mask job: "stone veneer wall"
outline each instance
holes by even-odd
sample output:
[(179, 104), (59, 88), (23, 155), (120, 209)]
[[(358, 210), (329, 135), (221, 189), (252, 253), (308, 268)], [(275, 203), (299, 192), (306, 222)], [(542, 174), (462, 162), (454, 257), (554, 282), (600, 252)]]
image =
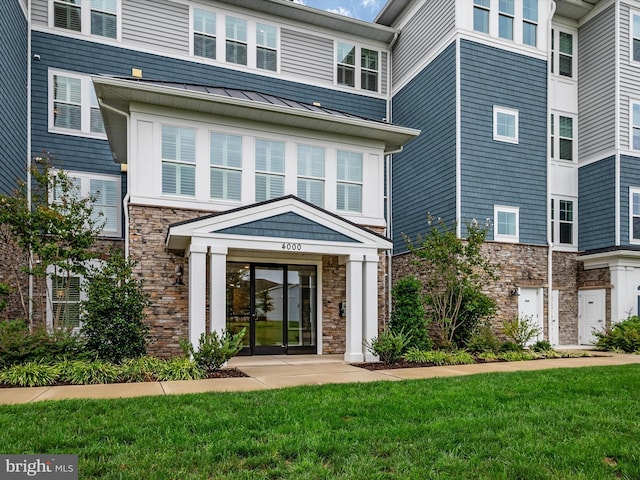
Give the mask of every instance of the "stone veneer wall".
[[(184, 278), (188, 280), (188, 259), (183, 257), (182, 253), (166, 251), (165, 246), (166, 235), (170, 224), (195, 218), (212, 213), (202, 211), (186, 210), (175, 208), (129, 205), (130, 225), (130, 254), (139, 264), (135, 272), (144, 280), (144, 288), (149, 294), (152, 305), (147, 312), (147, 319), (154, 341), (147, 349), (150, 354), (162, 357), (167, 357), (181, 353), (179, 340), (188, 337), (188, 286), (173, 286), (174, 272), (176, 265), (182, 264), (184, 268)], [(323, 256), (322, 261), (323, 294), (322, 303), (322, 339), (324, 353), (344, 353), (346, 342), (346, 319), (339, 316), (339, 304), (346, 299), (346, 265), (336, 256)], [(379, 324), (383, 323), (386, 313), (386, 296), (382, 292), (379, 296)], [(383, 290), (385, 275), (384, 255), (380, 255), (379, 288)], [(381, 229), (371, 229), (380, 234)]]
[(577, 274), (578, 268), (577, 253), (571, 252), (553, 252), (553, 288), (558, 290), (559, 341), (560, 345), (574, 345), (578, 343), (578, 278)]

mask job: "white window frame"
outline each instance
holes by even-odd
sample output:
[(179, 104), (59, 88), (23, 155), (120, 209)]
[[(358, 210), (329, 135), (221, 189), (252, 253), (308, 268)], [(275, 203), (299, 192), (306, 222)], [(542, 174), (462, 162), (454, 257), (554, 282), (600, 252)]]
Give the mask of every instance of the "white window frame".
[[(519, 207), (508, 206), (500, 205), (494, 205), (494, 240), (499, 242), (514, 243), (519, 242)], [(499, 213), (504, 213), (515, 214), (515, 235), (503, 234), (499, 234), (499, 226), (498, 217)]]
[[(323, 209), (325, 205), (326, 189), (326, 148), (318, 146), (305, 144), (297, 144), (296, 147), (297, 163), (296, 168), (297, 176), (296, 195), (301, 198), (310, 203), (313, 203), (310, 198), (303, 198), (300, 193), (299, 182), (304, 182), (308, 185), (314, 183), (318, 183), (322, 185), (322, 200), (321, 204), (314, 204)], [(322, 150), (322, 176), (314, 176), (313, 171), (310, 164), (309, 165), (308, 173), (300, 171), (300, 157), (301, 147), (310, 149), (310, 153), (314, 150)], [(310, 163), (312, 162), (313, 155), (308, 159)]]
[[(382, 73), (381, 69), (382, 65), (382, 52), (379, 48), (358, 44), (352, 41), (344, 40), (334, 40), (334, 85), (338, 87), (352, 89), (360, 90), (364, 92), (379, 93), (381, 92), (381, 81)], [(348, 84), (338, 83), (338, 66), (343, 64), (339, 60), (338, 54), (339, 50), (339, 44), (351, 45), (355, 48), (354, 81), (354, 86), (346, 85)], [(362, 71), (374, 71), (369, 69), (363, 68), (362, 63), (362, 50), (363, 48), (367, 50), (378, 52), (377, 90), (370, 90), (362, 87)]]
[[(341, 149), (337, 149), (336, 154), (336, 167), (338, 164), (339, 158), (341, 153), (348, 154), (347, 161), (353, 160), (353, 155), (359, 156), (360, 164), (361, 178), (358, 180), (347, 178), (340, 178), (340, 173), (338, 170), (336, 177), (336, 211), (343, 212), (361, 214), (363, 211), (363, 202), (365, 201), (364, 194), (364, 177), (365, 159), (362, 152)], [(352, 205), (345, 205), (347, 208), (339, 208), (337, 198), (337, 193), (339, 185), (343, 185), (347, 188), (352, 187), (359, 187), (360, 193), (360, 202), (359, 209), (349, 208)], [(345, 204), (347, 203), (347, 195), (345, 195)]]
[(91, 4), (91, 0), (82, 0), (80, 5), (77, 6), (81, 9), (81, 30), (79, 31), (72, 30), (59, 27), (55, 27), (54, 3), (65, 3), (58, 0), (48, 0), (48, 16), (49, 20), (48, 24), (50, 28), (54, 28), (59, 31), (69, 32), (70, 34), (83, 35), (87, 35), (106, 40), (107, 41), (121, 41), (122, 29), (122, 0), (116, 0), (116, 28), (117, 30), (115, 38), (94, 34), (91, 33), (91, 15), (92, 9)]
[[(190, 9), (190, 20), (189, 18), (190, 26), (189, 36), (190, 44), (190, 54), (195, 57), (202, 59), (215, 60), (219, 58), (219, 46), (220, 40), (219, 17), (218, 13), (212, 10), (200, 7), (192, 6)], [(211, 38), (215, 38), (216, 46), (215, 56), (214, 58), (198, 55), (195, 52), (195, 34), (200, 34)], [(213, 34), (208, 32), (198, 31), (195, 28), (195, 16), (196, 10), (213, 15), (215, 19), (215, 33)]]
[[(68, 71), (53, 69), (48, 69), (48, 132), (77, 136), (105, 139), (107, 138), (106, 133), (91, 132), (91, 111), (95, 106), (92, 100), (95, 96), (92, 83), (90, 76)], [(59, 76), (81, 80), (81, 129), (77, 130), (55, 126), (54, 102), (55, 89), (54, 76)]]
[[(522, 30), (522, 44), (528, 46), (533, 47), (537, 47), (538, 43), (539, 21), (539, 14), (540, 4), (538, 0), (531, 0), (536, 2), (536, 19), (526, 17), (524, 7), (524, 0), (522, 4), (523, 11)], [(535, 33), (535, 39), (533, 44), (525, 43), (525, 25), (529, 25), (533, 26)]]
[[(634, 56), (634, 40), (638, 40), (638, 49), (640, 50), (640, 11), (634, 10), (630, 10), (630, 14), (629, 37), (630, 35), (629, 44), (629, 57), (630, 63), (636, 64), (640, 63), (640, 59), (635, 61)], [(635, 31), (635, 20), (636, 16), (638, 19), (638, 32)], [(639, 52), (638, 52), (640, 57), (640, 51)]]
[[(279, 197), (286, 194), (286, 162), (286, 153), (287, 145), (286, 141), (264, 138), (255, 138), (254, 158), (255, 160), (255, 188), (254, 193), (256, 201), (264, 201)], [(281, 144), (283, 149), (282, 170), (274, 169), (272, 162), (273, 158), (271, 154), (272, 145)], [(265, 169), (258, 169), (257, 155), (259, 146), (262, 142), (267, 145), (266, 152), (266, 160)], [(276, 180), (281, 178), (282, 184), (282, 194), (273, 196), (271, 192), (271, 179)], [(266, 198), (262, 199), (258, 199), (258, 177), (264, 177), (266, 182), (265, 192)]]
[(629, 149), (633, 151), (640, 151), (640, 145), (636, 148), (634, 148), (634, 130), (638, 130), (638, 134), (640, 137), (640, 113), (638, 116), (637, 122), (634, 121), (634, 108), (636, 105), (640, 111), (640, 100), (631, 100), (629, 104)]
[(640, 187), (629, 187), (629, 243), (633, 245), (640, 245), (640, 238), (634, 238), (633, 233), (633, 222), (634, 216), (640, 217), (640, 212), (636, 215), (634, 215), (633, 203), (633, 199), (634, 195), (640, 196)]
[[(490, 34), (491, 28), (491, 17), (490, 0), (473, 0), (473, 7), (472, 13), (473, 31), (483, 34)], [(476, 29), (475, 20), (475, 16), (476, 10), (479, 11), (486, 12), (487, 24), (487, 31)]]
[[(239, 69), (248, 69), (275, 74), (280, 72), (281, 64), (281, 33), (280, 28), (277, 24), (246, 16), (233, 12), (216, 9), (208, 8), (205, 5), (199, 4), (190, 6), (189, 15), (189, 54), (200, 62), (224, 64)], [(201, 10), (215, 15), (216, 19), (216, 59), (195, 55), (194, 42), (194, 36), (196, 32), (194, 28), (194, 10)], [(247, 64), (243, 64), (227, 61), (226, 54), (226, 45), (228, 40), (232, 40), (227, 37), (226, 21), (227, 17), (232, 17), (236, 19), (244, 21), (247, 29), (246, 42), (238, 42), (245, 44), (247, 49)], [(275, 29), (276, 37), (276, 44), (275, 48), (270, 48), (276, 52), (276, 70), (271, 70), (257, 67), (257, 51), (259, 47), (268, 48), (258, 44), (257, 39), (257, 29), (259, 24)]]
[[(242, 189), (243, 161), (244, 152), (243, 145), (243, 135), (224, 133), (217, 131), (209, 131), (209, 150), (210, 154), (209, 159), (209, 184), (210, 200), (217, 202), (226, 202), (239, 203), (242, 199)], [(240, 167), (229, 165), (227, 153), (228, 149), (228, 137), (236, 137), (240, 139)], [(212, 159), (213, 151), (212, 139), (214, 135), (225, 136), (225, 144), (224, 163), (220, 164), (214, 164)], [(212, 194), (212, 185), (211, 176), (214, 171), (218, 171), (224, 174), (224, 188), (225, 192), (223, 197), (214, 197)], [(228, 183), (226, 175), (232, 172), (239, 174), (239, 198), (229, 198), (228, 193)]]
[[(161, 179), (160, 190), (162, 196), (190, 199), (196, 199), (198, 192), (197, 169), (198, 161), (198, 146), (199, 140), (198, 136), (199, 132), (198, 128), (175, 124), (163, 123), (160, 127), (160, 141)], [(163, 133), (164, 127), (175, 128), (182, 130), (192, 130), (194, 133), (194, 157), (193, 161), (185, 160), (181, 158), (172, 159), (163, 157)], [(181, 179), (181, 173), (176, 169), (176, 193), (164, 192), (163, 178), (165, 164), (170, 164), (179, 167), (185, 166), (189, 167), (193, 167), (194, 173), (194, 194), (189, 194), (177, 191), (182, 189), (183, 183)]]
[[(554, 247), (577, 247), (577, 230), (578, 226), (577, 217), (577, 199), (568, 197), (555, 196), (551, 198), (553, 203), (551, 221)], [(571, 223), (572, 227), (572, 239), (570, 243), (560, 243), (560, 223)], [(560, 207), (560, 202), (571, 202), (572, 206), (572, 218), (571, 222), (564, 220), (561, 221), (559, 217)]]
[[(551, 155), (552, 160), (556, 160), (565, 164), (570, 163), (577, 163), (577, 116), (560, 112), (552, 112), (550, 118), (551, 138), (550, 140), (552, 144)], [(570, 140), (572, 141), (572, 160), (560, 158), (560, 149), (561, 139), (570, 139), (567, 137), (561, 137), (560, 132), (560, 117), (568, 118), (572, 120), (572, 136)]]
[[(493, 140), (509, 143), (518, 144), (519, 142), (519, 111), (511, 108), (497, 106), (493, 105)], [(499, 134), (498, 127), (498, 114), (508, 115), (514, 117), (515, 123), (514, 136), (507, 136)]]
[[(510, 12), (500, 9), (500, 4), (502, 0), (498, 0), (498, 37), (502, 40), (510, 41), (514, 41), (515, 39), (516, 22), (515, 17), (515, 0), (503, 0), (506, 1), (511, 1), (512, 3), (513, 11)], [(502, 36), (500, 30), (500, 23), (501, 18), (510, 19), (511, 25), (510, 37)]]
[[(577, 58), (578, 54), (577, 49), (577, 31), (571, 29), (564, 26), (554, 25), (551, 30), (551, 43), (552, 47), (551, 52), (552, 57), (551, 62), (551, 74), (558, 78), (577, 80)], [(571, 56), (572, 62), (572, 75), (570, 76), (560, 74), (560, 34), (562, 33), (567, 34), (572, 36), (572, 52)]]

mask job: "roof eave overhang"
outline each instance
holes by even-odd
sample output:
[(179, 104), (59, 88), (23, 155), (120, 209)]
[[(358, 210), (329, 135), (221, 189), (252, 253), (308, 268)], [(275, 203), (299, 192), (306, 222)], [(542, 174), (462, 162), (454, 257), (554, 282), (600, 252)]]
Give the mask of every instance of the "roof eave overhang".
[(640, 251), (629, 249), (619, 248), (607, 251), (603, 251), (595, 253), (588, 253), (577, 256), (579, 261), (583, 262), (585, 269), (605, 268), (617, 264), (631, 263), (637, 266), (640, 262)]
[(127, 119), (125, 113), (129, 113), (131, 103), (139, 103), (248, 120), (269, 124), (312, 130), (333, 134), (345, 135), (384, 143), (384, 151), (389, 153), (400, 150), (403, 145), (420, 134), (419, 130), (366, 119), (351, 117), (332, 116), (322, 112), (306, 111), (294, 108), (249, 100), (175, 88), (167, 86), (150, 84), (125, 79), (93, 75), (92, 80), (100, 103), (109, 142), (115, 160), (120, 163), (127, 163), (127, 135), (121, 134), (127, 130)]

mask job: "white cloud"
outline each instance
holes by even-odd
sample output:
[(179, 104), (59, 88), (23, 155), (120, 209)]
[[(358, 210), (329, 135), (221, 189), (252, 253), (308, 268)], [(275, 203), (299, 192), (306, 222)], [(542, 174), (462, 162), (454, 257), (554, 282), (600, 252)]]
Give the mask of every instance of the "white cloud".
[(294, 3), (304, 5), (306, 5), (304, 1), (302, 0), (292, 0), (293, 2)]
[(353, 17), (354, 16), (352, 12), (348, 8), (342, 7), (339, 7), (335, 8), (327, 9), (326, 11), (349, 17)]
[(367, 8), (373, 8), (378, 9), (378, 0), (361, 0), (361, 3), (362, 7)]

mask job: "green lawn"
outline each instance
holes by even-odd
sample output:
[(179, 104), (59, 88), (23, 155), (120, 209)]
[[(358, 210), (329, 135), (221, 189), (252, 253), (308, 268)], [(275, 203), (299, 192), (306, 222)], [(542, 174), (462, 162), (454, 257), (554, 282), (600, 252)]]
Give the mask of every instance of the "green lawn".
[(80, 455), (80, 478), (130, 479), (297, 479), (572, 479), (640, 479), (640, 365), (614, 367), (582, 368), (481, 375), (429, 380), (307, 387), (244, 393), (188, 395), (102, 401), (62, 401), (0, 407), (0, 453), (67, 453)]

